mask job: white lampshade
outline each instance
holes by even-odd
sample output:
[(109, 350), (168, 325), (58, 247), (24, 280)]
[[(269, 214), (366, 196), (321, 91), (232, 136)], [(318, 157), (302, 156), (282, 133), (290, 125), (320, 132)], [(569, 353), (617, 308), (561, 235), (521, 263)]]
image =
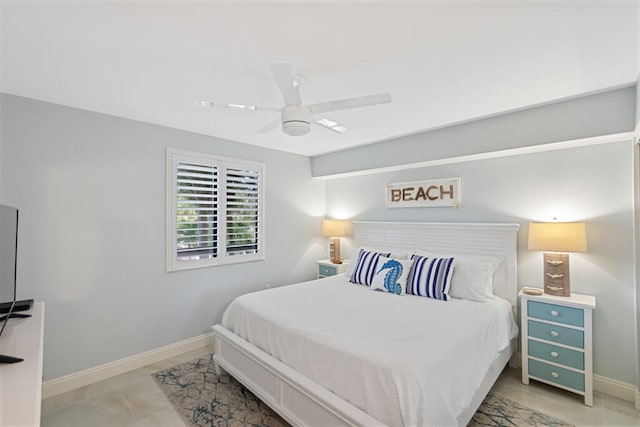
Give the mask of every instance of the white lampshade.
[(348, 237), (348, 221), (344, 220), (330, 219), (325, 219), (322, 223), (322, 235), (325, 237)]
[(584, 222), (575, 222), (567, 223), (560, 222), (556, 223), (529, 223), (528, 249), (533, 250), (560, 252), (587, 252), (586, 226)]

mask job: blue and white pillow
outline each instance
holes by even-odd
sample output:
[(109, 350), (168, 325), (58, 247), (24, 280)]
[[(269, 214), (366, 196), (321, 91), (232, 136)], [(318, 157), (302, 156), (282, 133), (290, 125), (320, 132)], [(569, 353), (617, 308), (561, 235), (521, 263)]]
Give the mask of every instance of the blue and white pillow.
[(455, 270), (452, 277), (449, 295), (454, 298), (458, 298), (481, 302), (486, 302), (488, 298), (493, 295), (493, 286), (494, 276), (501, 262), (499, 258), (491, 256), (481, 255), (457, 254), (439, 254), (421, 249), (417, 249), (413, 254), (432, 258), (435, 257), (451, 257), (455, 258)]
[(412, 265), (412, 261), (406, 260), (401, 260), (390, 258), (382, 258), (378, 265), (378, 269), (371, 283), (371, 289), (374, 290), (392, 293), (399, 295), (405, 294), (407, 279)]
[(380, 258), (384, 259), (389, 257), (391, 253), (382, 253), (361, 249), (358, 255), (358, 257), (351, 275), (350, 280), (353, 283), (370, 286), (378, 269), (378, 265)]
[(446, 301), (450, 299), (449, 291), (455, 263), (455, 259), (452, 257), (448, 258), (444, 257), (432, 257), (412, 255), (413, 264), (407, 280), (407, 293), (410, 294)]

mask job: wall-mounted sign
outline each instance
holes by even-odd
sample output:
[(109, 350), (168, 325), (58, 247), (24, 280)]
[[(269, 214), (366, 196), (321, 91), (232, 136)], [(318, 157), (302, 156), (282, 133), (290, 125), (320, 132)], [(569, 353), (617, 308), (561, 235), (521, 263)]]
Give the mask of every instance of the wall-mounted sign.
[(461, 182), (460, 177), (453, 177), (428, 180), (387, 184), (386, 195), (386, 206), (390, 208), (425, 207), (461, 206)]

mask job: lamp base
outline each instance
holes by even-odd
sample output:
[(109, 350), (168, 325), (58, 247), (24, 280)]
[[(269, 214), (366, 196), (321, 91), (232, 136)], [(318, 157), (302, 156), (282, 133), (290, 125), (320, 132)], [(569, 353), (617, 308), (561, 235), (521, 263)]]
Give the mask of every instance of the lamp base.
[(549, 295), (569, 297), (570, 295), (570, 289), (569, 258), (569, 254), (544, 253), (544, 293)]
[(340, 238), (338, 237), (331, 237), (330, 240), (329, 246), (330, 260), (333, 264), (342, 264), (342, 260), (340, 258)]

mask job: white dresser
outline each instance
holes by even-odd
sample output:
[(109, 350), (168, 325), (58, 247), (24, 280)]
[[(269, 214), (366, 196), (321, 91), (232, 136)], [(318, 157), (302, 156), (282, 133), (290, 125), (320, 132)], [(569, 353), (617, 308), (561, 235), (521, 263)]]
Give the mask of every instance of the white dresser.
[(592, 313), (596, 306), (596, 300), (593, 296), (573, 294), (569, 297), (562, 297), (543, 294), (538, 296), (529, 295), (522, 292), (518, 295), (521, 299), (522, 377), (523, 384), (528, 384), (531, 378), (584, 396), (585, 405), (593, 406), (592, 320)]
[(0, 426), (4, 427), (25, 426), (40, 426), (40, 420), (42, 387), (44, 303), (34, 303), (31, 310), (19, 313), (32, 314), (31, 318), (10, 320), (0, 339), (0, 354), (22, 358), (22, 362), (10, 364), (0, 364)]

